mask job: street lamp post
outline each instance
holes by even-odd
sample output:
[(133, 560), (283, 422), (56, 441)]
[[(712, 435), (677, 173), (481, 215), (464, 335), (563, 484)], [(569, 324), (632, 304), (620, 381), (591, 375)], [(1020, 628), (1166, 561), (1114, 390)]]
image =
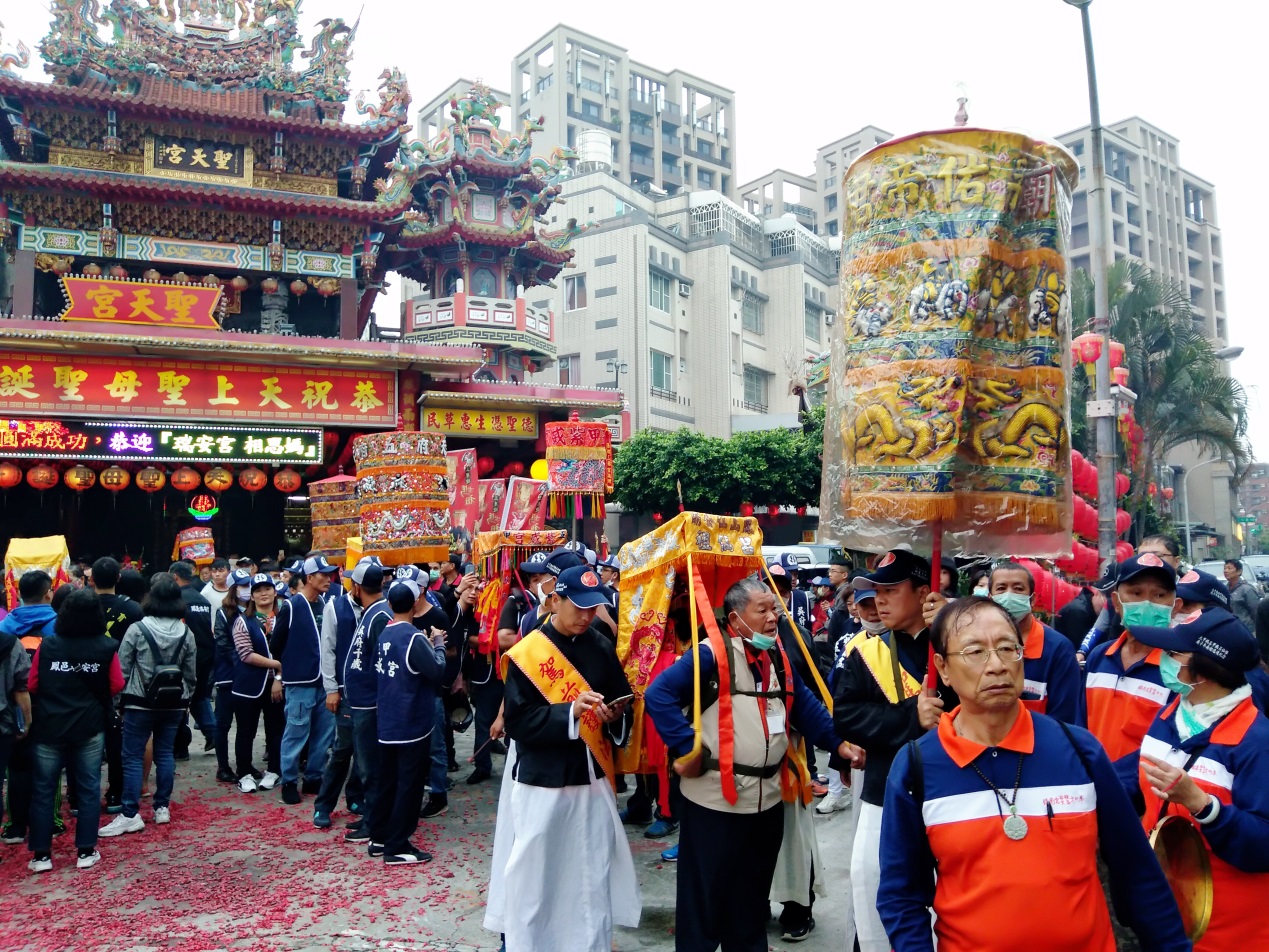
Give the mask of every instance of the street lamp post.
[(605, 370), (614, 375), (613, 390), (620, 390), (620, 375), (628, 373), (629, 367), (627, 362), (614, 359), (610, 359), (606, 361)]
[(1095, 399), (1089, 403), (1087, 415), (1095, 419), (1096, 455), (1098, 470), (1098, 550), (1102, 560), (1113, 560), (1116, 541), (1114, 479), (1116, 464), (1114, 444), (1115, 407), (1111, 393), (1109, 294), (1107, 279), (1109, 248), (1106, 240), (1108, 232), (1104, 202), (1106, 187), (1104, 147), (1089, 10), (1092, 0), (1064, 0), (1080, 10), (1085, 50), (1091, 125), (1092, 181), (1088, 196), (1092, 272), (1095, 312), (1093, 320), (1093, 332), (1102, 336), (1104, 343), (1095, 366)]
[(1182, 471), (1182, 503), (1185, 511), (1186, 527), (1186, 555), (1193, 563), (1192, 536), (1192, 521), (1190, 509), (1188, 503), (1188, 480), (1191, 474), (1204, 466), (1219, 462), (1226, 462), (1222, 457), (1202, 461), (1191, 469)]

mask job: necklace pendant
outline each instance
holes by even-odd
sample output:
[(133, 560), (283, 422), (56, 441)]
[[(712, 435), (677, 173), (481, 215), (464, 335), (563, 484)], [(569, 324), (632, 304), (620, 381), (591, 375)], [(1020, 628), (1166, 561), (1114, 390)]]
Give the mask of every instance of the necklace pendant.
[(1005, 835), (1010, 839), (1016, 841), (1024, 839), (1027, 835), (1029, 831), (1028, 825), (1025, 818), (1019, 816), (1015, 813), (1012, 813), (1003, 820), (1003, 827)]

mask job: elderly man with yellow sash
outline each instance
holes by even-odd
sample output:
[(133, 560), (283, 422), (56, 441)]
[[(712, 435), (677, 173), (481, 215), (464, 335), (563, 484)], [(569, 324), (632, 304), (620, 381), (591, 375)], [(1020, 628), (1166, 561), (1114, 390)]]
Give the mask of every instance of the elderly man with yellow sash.
[(699, 645), (702, 744), (695, 754), (695, 731), (682, 711), (693, 704), (695, 677), (693, 657), (688, 652), (653, 681), (645, 693), (645, 709), (676, 761), (683, 798), (677, 890), (675, 952), (762, 952), (768, 950), (769, 895), (785, 829), (785, 803), (801, 799), (810, 787), (804, 759), (789, 743), (791, 729), (819, 747), (849, 759), (857, 753), (836, 737), (828, 711), (798, 677), (777, 634), (777, 609), (772, 590), (750, 576), (734, 584), (724, 596), (726, 635), (708, 611), (702, 616), (708, 638)]
[(938, 724), (942, 711), (955, 707), (955, 695), (946, 687), (942, 697), (923, 688), (929, 657), (929, 635), (924, 618), (925, 603), (930, 594), (931, 569), (929, 561), (906, 550), (892, 550), (881, 557), (872, 573), (854, 580), (855, 590), (873, 589), (877, 611), (886, 628), (880, 635), (860, 641), (844, 655), (835, 680), (834, 715), (838, 733), (867, 752), (862, 790), (856, 790), (857, 824), (851, 857), (850, 877), (859, 952), (888, 952), (891, 948), (875, 905), (880, 877), (881, 816), (888, 774), (897, 751)]
[(504, 869), (494, 868), (490, 894), (500, 893), (499, 909), (486, 916), (485, 927), (505, 933), (506, 952), (610, 952), (614, 925), (637, 927), (642, 905), (632, 858), (615, 803), (613, 745), (623, 746), (631, 728), (631, 690), (611, 641), (592, 626), (596, 608), (607, 600), (597, 574), (587, 565), (562, 570), (545, 605), (552, 618), (504, 654), (506, 734), (515, 742), (516, 760), (509, 793), (512, 839)]

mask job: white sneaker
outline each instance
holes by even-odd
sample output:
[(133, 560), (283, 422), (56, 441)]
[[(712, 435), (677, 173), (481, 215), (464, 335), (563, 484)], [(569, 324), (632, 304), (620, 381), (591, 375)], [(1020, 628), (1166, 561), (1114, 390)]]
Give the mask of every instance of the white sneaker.
[(53, 865), (50, 856), (38, 858), (32, 858), (27, 865), (30, 871), (38, 873), (52, 871)]
[(94, 849), (90, 854), (84, 855), (80, 855), (77, 859), (76, 866), (80, 869), (87, 869), (97, 864), (101, 859), (100, 853)]
[(255, 792), (258, 788), (257, 780), (250, 774), (245, 774), (238, 782), (238, 787), (241, 792), (246, 793), (250, 793)]
[(171, 822), (170, 809), (167, 807), (160, 807), (154, 809), (154, 818), (153, 822), (157, 825), (169, 824)]
[(826, 796), (816, 805), (815, 810), (818, 814), (825, 815), (849, 809), (851, 805), (851, 799), (849, 790), (840, 795), (836, 795), (830, 794)]
[(145, 825), (139, 814), (130, 818), (120, 813), (108, 824), (99, 830), (99, 836), (106, 837), (114, 837), (129, 833), (139, 832), (143, 830)]
[(259, 788), (265, 790), (270, 790), (276, 787), (280, 780), (280, 776), (272, 772), (265, 772), (258, 783)]

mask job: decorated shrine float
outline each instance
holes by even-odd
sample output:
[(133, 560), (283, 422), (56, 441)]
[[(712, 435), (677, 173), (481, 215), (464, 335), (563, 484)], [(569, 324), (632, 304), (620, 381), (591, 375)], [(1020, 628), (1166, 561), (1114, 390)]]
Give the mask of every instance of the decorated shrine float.
[[(511, 590), (510, 583), (513, 577), (518, 578), (522, 590), (525, 582), (520, 578), (518, 566), (538, 553), (546, 553), (564, 545), (568, 535), (562, 530), (540, 530), (536, 531), (493, 531), (479, 533), (473, 540), (472, 560), (486, 582), (475, 607), (479, 621), (479, 649), (481, 653), (498, 657), (497, 623)], [(500, 671), (500, 666), (495, 662), (495, 669)]]
[(41, 570), (49, 574), (55, 590), (59, 585), (69, 582), (70, 557), (65, 537), (60, 535), (35, 538), (13, 538), (6, 549), (4, 563), (6, 604), (11, 608), (20, 604), (18, 584), (23, 573), (33, 570)]

